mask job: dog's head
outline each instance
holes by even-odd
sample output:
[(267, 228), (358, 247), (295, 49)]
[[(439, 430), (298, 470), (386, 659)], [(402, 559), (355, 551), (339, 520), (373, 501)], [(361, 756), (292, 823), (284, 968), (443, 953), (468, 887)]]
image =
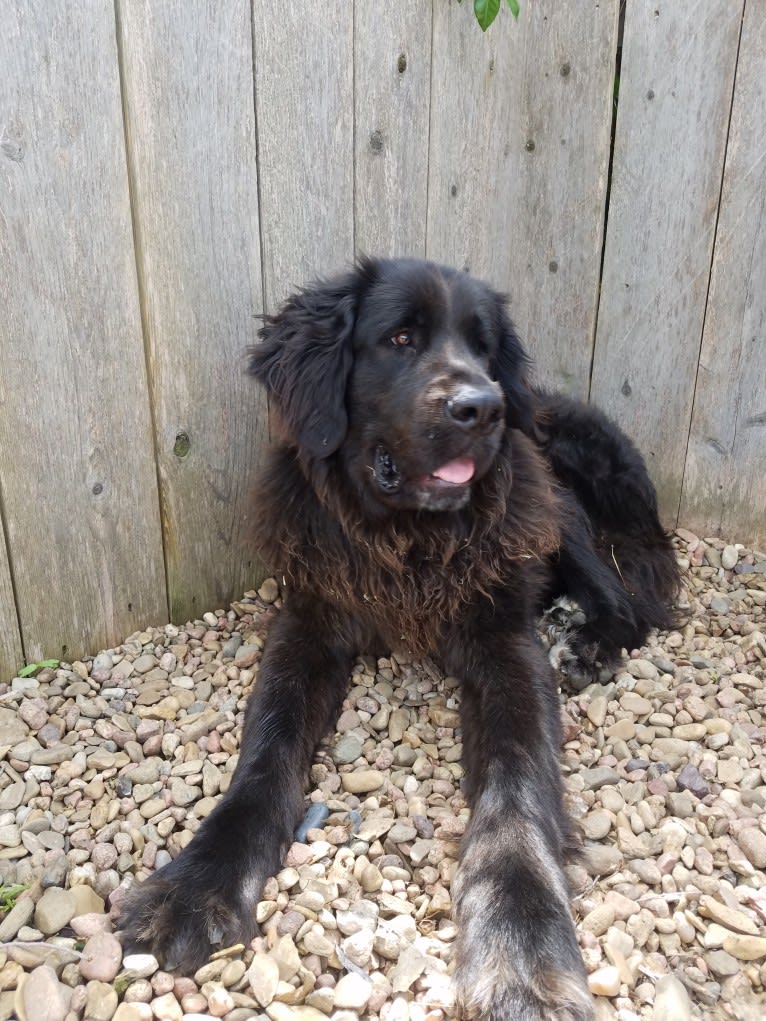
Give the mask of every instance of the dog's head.
[(472, 486), (491, 469), (506, 427), (533, 432), (533, 405), (527, 378), (527, 359), (509, 318), (502, 295), (464, 273), (423, 261), (366, 259), (347, 274), (295, 293), (274, 316), (266, 317), (259, 344), (250, 353), (249, 370), (265, 384), (282, 419), (289, 441), (295, 444), (306, 463), (337, 457), (364, 499), (389, 508), (452, 510), (469, 503)]

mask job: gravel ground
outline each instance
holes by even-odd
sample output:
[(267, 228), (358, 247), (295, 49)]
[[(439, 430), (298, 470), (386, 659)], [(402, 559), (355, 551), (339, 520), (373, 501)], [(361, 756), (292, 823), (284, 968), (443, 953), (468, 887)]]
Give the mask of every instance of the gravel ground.
[[(184, 628), (149, 629), (92, 658), (0, 685), (0, 879), (27, 887), (0, 916), (0, 1020), (49, 1021), (267, 1017), (274, 1021), (441, 1020), (454, 1016), (448, 973), (456, 929), (450, 918), (450, 886), (468, 810), (461, 792), (459, 690), (429, 662), (361, 659), (336, 734), (320, 752), (312, 770), (307, 819), (281, 873), (268, 882), (257, 914), (264, 934), (250, 947), (230, 947), (191, 977), (164, 973), (151, 956), (124, 957), (112, 923), (125, 887), (179, 853), (228, 785), (234, 768), (246, 695), (252, 686), (267, 625), (279, 606), (278, 588), (271, 580), (226, 611), (214, 611)], [(582, 823), (587, 853), (584, 865), (573, 870), (579, 936), (601, 1019), (676, 1021), (692, 1018), (763, 1019), (766, 1014), (766, 636), (766, 555), (680, 530), (676, 538), (685, 578), (686, 625), (634, 652), (609, 684), (561, 694), (566, 741), (562, 754), (572, 812)]]

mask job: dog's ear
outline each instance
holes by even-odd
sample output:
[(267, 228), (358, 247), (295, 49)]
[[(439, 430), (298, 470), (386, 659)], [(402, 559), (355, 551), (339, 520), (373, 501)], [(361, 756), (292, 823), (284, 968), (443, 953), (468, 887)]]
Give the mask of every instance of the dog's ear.
[(318, 458), (327, 458), (342, 445), (347, 429), (345, 394), (353, 357), (351, 340), (357, 313), (358, 272), (352, 271), (339, 278), (315, 284), (292, 295), (276, 314), (264, 316), (264, 324), (259, 333), (262, 342), (248, 351), (248, 371), (263, 383), (274, 400), (292, 437), (301, 449)]
[(497, 315), (496, 321), (499, 339), (499, 344), (492, 368), (495, 376), (502, 388), (506, 401), (506, 419), (509, 426), (520, 430), (532, 438), (536, 437), (535, 414), (535, 399), (529, 380), (531, 361), (523, 347), (505, 307), (505, 300), (498, 296)]

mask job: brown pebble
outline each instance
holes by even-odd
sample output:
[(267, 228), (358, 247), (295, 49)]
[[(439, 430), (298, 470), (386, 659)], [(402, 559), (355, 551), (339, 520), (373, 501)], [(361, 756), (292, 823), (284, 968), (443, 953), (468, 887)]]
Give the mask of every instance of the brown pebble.
[(122, 958), (122, 947), (118, 939), (109, 932), (97, 932), (88, 939), (83, 949), (80, 964), (80, 972), (87, 981), (92, 979), (107, 983), (113, 981), (119, 971)]

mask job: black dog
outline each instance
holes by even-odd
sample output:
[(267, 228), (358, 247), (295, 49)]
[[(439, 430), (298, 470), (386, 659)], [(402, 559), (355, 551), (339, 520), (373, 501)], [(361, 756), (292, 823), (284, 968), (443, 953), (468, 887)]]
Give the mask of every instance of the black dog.
[(359, 652), (407, 645), (412, 652), (435, 654), (450, 673), (462, 679), (463, 746), (471, 815), (453, 895), (461, 931), (455, 980), (465, 1014), (505, 1021), (584, 1021), (593, 1009), (568, 904), (564, 865), (577, 844), (561, 800), (559, 708), (553, 674), (534, 627), (544, 601), (565, 592), (579, 603), (585, 622), (572, 638), (567, 666), (578, 683), (595, 677), (627, 648), (642, 644), (650, 627), (667, 625), (678, 576), (670, 544), (658, 521), (655, 496), (641, 457), (617, 427), (595, 409), (530, 388), (527, 360), (498, 293), (463, 273), (415, 260), (365, 260), (345, 275), (295, 294), (265, 323), (249, 369), (266, 386), (283, 432), (262, 479), (259, 532), (265, 556), (287, 579), (286, 606), (273, 624), (246, 719), (239, 764), (228, 793), (179, 857), (130, 893), (124, 919), (129, 943), (150, 948), (169, 964), (192, 969), (207, 958), (212, 945), (254, 936), (254, 911), (265, 878), (277, 871), (303, 809), (303, 784), (316, 747), (339, 713), (354, 658)]

